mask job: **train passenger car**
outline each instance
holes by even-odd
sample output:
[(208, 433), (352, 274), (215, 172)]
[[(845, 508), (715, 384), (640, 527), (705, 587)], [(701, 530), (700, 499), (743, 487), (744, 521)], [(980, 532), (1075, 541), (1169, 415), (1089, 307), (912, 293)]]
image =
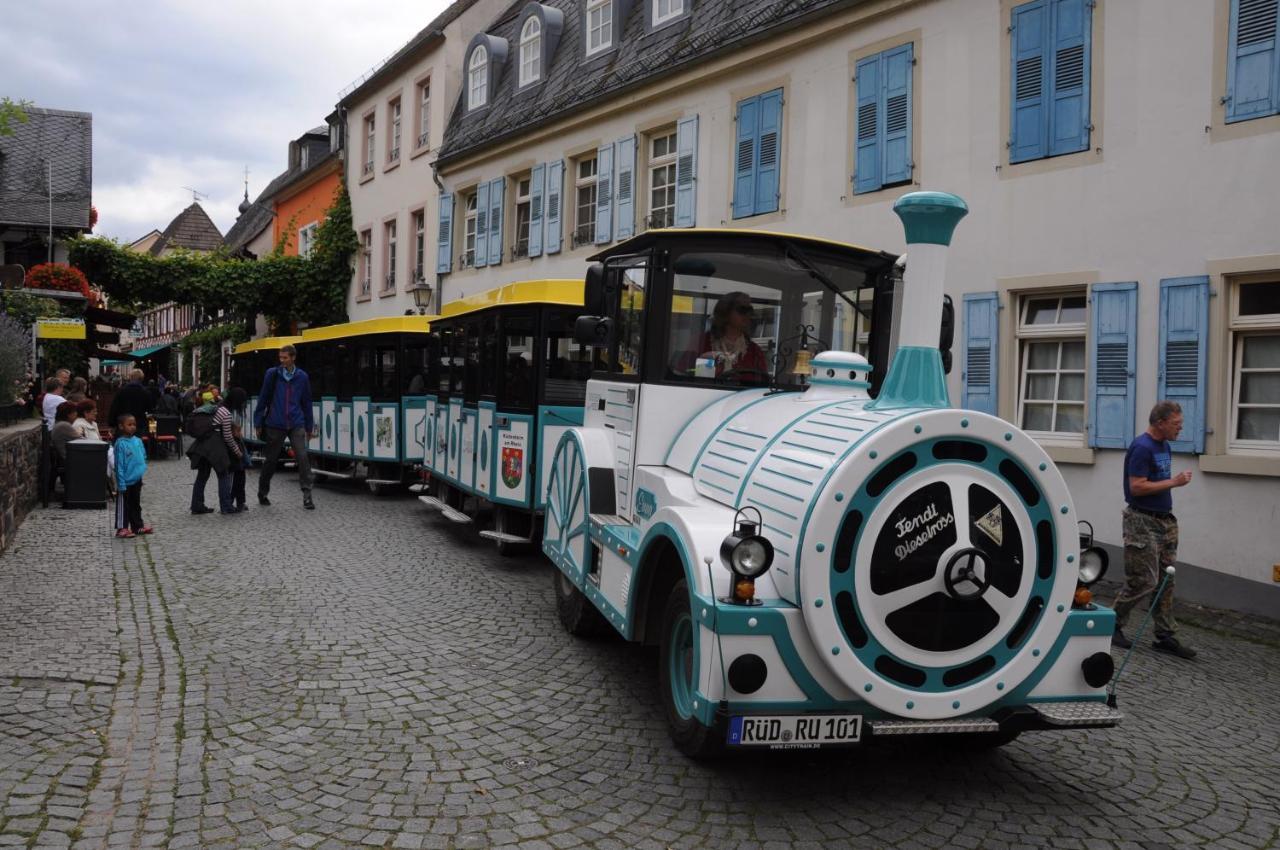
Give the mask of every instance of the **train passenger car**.
[[(904, 280), (898, 280), (893, 255), (817, 239), (749, 231), (657, 231), (639, 235), (596, 256), (604, 271), (588, 288), (578, 338), (598, 344), (599, 367), (587, 384), (584, 424), (565, 430), (552, 457), (542, 548), (554, 563), (557, 610), (566, 629), (581, 635), (611, 626), (626, 638), (658, 645), (660, 694), (673, 740), (686, 753), (702, 757), (726, 747), (814, 747), (892, 735), (963, 735), (979, 745), (999, 745), (1028, 730), (1115, 725), (1121, 716), (1107, 701), (1114, 613), (1091, 603), (1085, 588), (1106, 566), (1099, 551), (1083, 547), (1070, 494), (1059, 471), (1039, 444), (1007, 421), (950, 406), (939, 345), (946, 247), (966, 207), (956, 196), (921, 191), (903, 196), (894, 206), (908, 233)], [(871, 291), (870, 362), (855, 351), (848, 319)]]
[(533, 542), (541, 524), (534, 522), (544, 505), (550, 453), (566, 428), (582, 424), (586, 382), (592, 368), (592, 348), (573, 340), (575, 323), (582, 312), (582, 280), (537, 280), (516, 282), (446, 304), (432, 326), (432, 387), (425, 400), (429, 439), (422, 463), (432, 477), (432, 491), (419, 499), (454, 521), (468, 523), (492, 515), (492, 527), (480, 531), (506, 554)]
[(268, 369), (277, 365), (279, 348), (287, 344), (297, 345), (303, 340), (300, 335), (257, 338), (238, 344), (233, 348), (229, 377), (229, 386), (238, 386), (245, 390), (247, 397), (245, 409), (234, 416), (250, 449), (260, 451), (265, 444), (257, 438), (252, 426), (253, 418), (257, 405), (258, 396), (262, 388), (265, 374)]
[(414, 481), (426, 444), (426, 395), (431, 353), (429, 346), (430, 316), (401, 316), (305, 329), (297, 346), (299, 363), (309, 374), (312, 390), (312, 410), (318, 433), (307, 443), (314, 474), (337, 479), (364, 479), (371, 489)]

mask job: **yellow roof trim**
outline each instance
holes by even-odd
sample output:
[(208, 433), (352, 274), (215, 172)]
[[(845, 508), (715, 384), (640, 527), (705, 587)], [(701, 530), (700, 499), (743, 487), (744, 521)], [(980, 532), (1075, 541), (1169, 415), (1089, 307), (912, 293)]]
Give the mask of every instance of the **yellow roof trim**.
[(287, 344), (297, 344), (303, 340), (303, 336), (281, 336), (279, 337), (267, 337), (250, 340), (236, 345), (233, 349), (233, 353), (238, 354), (271, 349), (278, 349)]
[(429, 333), (430, 322), (435, 316), (413, 315), (377, 318), (348, 323), (310, 328), (303, 331), (301, 342), (308, 343), (366, 335), (390, 333)]
[(525, 304), (544, 304), (574, 306), (582, 306), (584, 282), (580, 279), (548, 279), (513, 282), (487, 291), (454, 300), (442, 306), (440, 318), (450, 318), (497, 306), (509, 306)]

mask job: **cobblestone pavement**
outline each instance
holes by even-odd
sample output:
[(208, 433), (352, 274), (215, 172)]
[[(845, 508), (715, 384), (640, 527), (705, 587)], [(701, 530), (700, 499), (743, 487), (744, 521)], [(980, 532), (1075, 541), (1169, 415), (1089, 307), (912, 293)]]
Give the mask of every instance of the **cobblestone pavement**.
[(187, 465), (171, 461), (154, 464), (144, 491), (144, 513), (158, 533), (126, 542), (109, 539), (106, 512), (36, 511), (0, 562), (0, 847), (259, 847), (529, 848), (1126, 847), (1268, 847), (1280, 844), (1280, 647), (1255, 634), (1187, 627), (1183, 636), (1203, 653), (1194, 664), (1138, 650), (1120, 692), (1128, 721), (1115, 731), (1028, 734), (1000, 751), (981, 754), (917, 743), (826, 754), (760, 754), (707, 765), (688, 762), (669, 744), (657, 705), (654, 652), (620, 642), (576, 640), (562, 632), (554, 616), (548, 567), (537, 558), (503, 559), (485, 543), (424, 512), (412, 498), (373, 498), (360, 489), (321, 488), (314, 513), (303, 511), (293, 475), (278, 476), (272, 506), (235, 517), (189, 515)]

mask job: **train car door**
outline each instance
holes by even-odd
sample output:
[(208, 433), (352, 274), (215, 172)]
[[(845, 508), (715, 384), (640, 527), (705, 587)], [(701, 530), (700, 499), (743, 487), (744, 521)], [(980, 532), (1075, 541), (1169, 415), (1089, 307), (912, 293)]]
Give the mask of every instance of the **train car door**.
[(426, 465), (433, 475), (447, 477), (448, 470), (449, 420), (449, 401), (453, 378), (452, 347), (453, 327), (446, 325), (432, 332), (435, 349), (434, 382), (431, 388), (433, 392), (427, 397), (427, 425), (428, 439)]
[(447, 460), (446, 475), (450, 479), (458, 483), (461, 465), (463, 402), (467, 373), (465, 366), (467, 341), (464, 324), (455, 326), (450, 345), (451, 359), (451, 383), (447, 414)]
[(354, 347), (349, 341), (339, 341), (336, 346), (335, 363), (338, 376), (338, 394), (335, 406), (336, 432), (335, 453), (341, 456), (352, 457), (353, 440), (352, 425), (352, 398), (356, 384), (356, 361)]
[(581, 309), (548, 308), (544, 312), (540, 356), (540, 376), (538, 381), (537, 434), (536, 507), (544, 507), (552, 457), (562, 435), (570, 427), (582, 424), (587, 382), (593, 368), (592, 349), (575, 341), (573, 337), (574, 323)]
[(337, 444), (337, 397), (340, 390), (336, 352), (337, 343), (332, 341), (324, 341), (316, 344), (320, 351), (322, 369), (324, 373), (324, 382), (325, 394), (322, 399), (321, 452), (331, 455), (336, 454)]
[(399, 459), (399, 400), (402, 392), (398, 372), (398, 343), (394, 337), (378, 341), (374, 353), (374, 378), (373, 393), (369, 414), (369, 457), (376, 461), (393, 462)]
[(427, 442), (427, 393), (430, 388), (433, 337), (429, 335), (411, 335), (406, 338), (401, 348), (399, 374), (402, 385), (400, 420), (400, 457), (404, 462), (415, 463), (421, 462), (429, 467), (426, 451)]
[(459, 466), (457, 479), (464, 489), (475, 492), (478, 407), (481, 386), (481, 370), (480, 365), (481, 343), (480, 320), (471, 318), (465, 325), (464, 376), (464, 395), (459, 424), (460, 432)]
[(494, 472), (492, 502), (520, 507), (531, 507), (532, 489), (537, 479), (532, 464), (534, 460), (533, 429), (535, 404), (536, 336), (535, 315), (530, 309), (504, 313), (498, 335), (498, 398), (489, 450), (489, 462)]
[(491, 497), (494, 468), (492, 460), (492, 447), (496, 405), (498, 376), (498, 345), (497, 318), (496, 313), (480, 318), (479, 361), (478, 371), (479, 383), (475, 452), (475, 491), (486, 498)]

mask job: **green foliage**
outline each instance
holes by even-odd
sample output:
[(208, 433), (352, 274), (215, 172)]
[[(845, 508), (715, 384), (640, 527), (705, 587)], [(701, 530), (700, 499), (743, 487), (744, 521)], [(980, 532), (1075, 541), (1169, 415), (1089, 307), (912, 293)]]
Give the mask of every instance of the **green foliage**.
[(31, 341), (29, 324), (24, 325), (19, 319), (0, 312), (0, 406), (6, 406), (23, 400), (30, 381), (30, 369)]
[(6, 313), (18, 320), (29, 331), (32, 324), (39, 318), (59, 318), (64, 316), (60, 302), (52, 298), (42, 297), (19, 291), (0, 291), (0, 312)]
[(245, 324), (237, 322), (230, 322), (206, 328), (192, 333), (179, 342), (178, 346), (184, 350), (182, 384), (192, 384), (191, 366), (192, 360), (191, 352), (196, 352), (199, 357), (201, 380), (217, 382), (219, 376), (222, 345), (224, 341), (230, 341), (234, 344), (248, 340), (251, 335)]
[(0, 102), (0, 136), (12, 136), (14, 132), (13, 124), (27, 124), (28, 118), (25, 108), (32, 105), (30, 101), (21, 100), (16, 102), (7, 97), (1, 97)]
[(95, 237), (72, 240), (69, 260), (111, 298), (113, 308), (136, 311), (171, 301), (195, 307), (206, 315), (227, 314), (247, 319), (261, 313), (272, 327), (283, 328), (297, 321), (315, 325), (346, 322), (346, 296), (351, 282), (351, 260), (358, 243), (351, 223), (350, 200), (341, 184), (325, 221), (319, 228), (310, 258), (272, 254), (255, 261), (232, 258), (220, 252), (205, 254), (179, 252), (162, 258), (135, 252), (113, 241)]
[[(83, 315), (84, 304), (66, 304), (54, 299), (11, 290), (0, 292), (0, 315), (8, 315), (29, 333), (34, 322), (43, 318), (61, 318)], [(52, 374), (54, 369), (66, 367), (79, 376), (87, 374), (88, 361), (84, 351), (84, 343), (77, 340), (44, 339), (40, 341), (41, 365), (45, 374)], [(28, 335), (25, 345), (29, 356), (30, 339)], [(0, 404), (6, 403), (0, 397)]]

